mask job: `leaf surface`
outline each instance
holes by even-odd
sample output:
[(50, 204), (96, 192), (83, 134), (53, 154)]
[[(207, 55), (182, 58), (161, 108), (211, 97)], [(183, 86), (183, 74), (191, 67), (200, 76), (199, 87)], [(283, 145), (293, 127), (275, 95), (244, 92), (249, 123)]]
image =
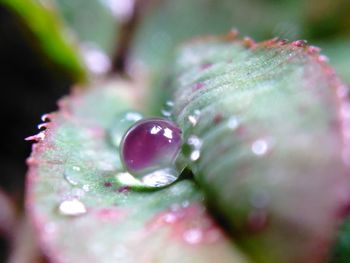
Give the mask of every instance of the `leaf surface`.
[(203, 196), (193, 181), (185, 179), (167, 188), (152, 192), (136, 192), (126, 188), (118, 182), (115, 177), (122, 169), (117, 148), (111, 144), (109, 132), (122, 113), (134, 107), (130, 85), (119, 81), (112, 83), (102, 83), (84, 92), (80, 90), (60, 102), (60, 111), (49, 116), (51, 121), (34, 146), (32, 156), (27, 160), (30, 167), (27, 182), (27, 208), (40, 240), (41, 246), (51, 262), (207, 262), (213, 262), (220, 257), (220, 262), (249, 263), (235, 247), (206, 211), (203, 202)]
[[(210, 38), (191, 42), (179, 50), (171, 87), (174, 93), (174, 117), (183, 130), (189, 146), (184, 148), (184, 153), (199, 185), (204, 191), (208, 203), (219, 216), (233, 236), (256, 263), (317, 263), (325, 261), (348, 202), (350, 186), (349, 155), (349, 104), (347, 98), (347, 87), (339, 81), (334, 72), (324, 61), (315, 48), (306, 46), (303, 41), (289, 42), (274, 40), (256, 44), (251, 39), (235, 40), (231, 35), (225, 39)], [(201, 141), (200, 156), (193, 145), (193, 137)]]

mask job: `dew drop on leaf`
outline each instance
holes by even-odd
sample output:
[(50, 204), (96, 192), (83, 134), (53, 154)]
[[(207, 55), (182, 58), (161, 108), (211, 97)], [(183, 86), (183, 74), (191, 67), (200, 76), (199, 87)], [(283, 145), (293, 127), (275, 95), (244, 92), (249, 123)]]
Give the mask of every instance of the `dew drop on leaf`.
[(171, 117), (172, 116), (172, 112), (174, 104), (173, 101), (167, 101), (161, 110), (162, 116), (166, 117), (167, 118)]
[(227, 126), (229, 129), (234, 130), (239, 126), (239, 122), (237, 118), (233, 116), (231, 117), (227, 120)]
[(85, 206), (80, 200), (76, 199), (72, 199), (70, 200), (66, 200), (62, 202), (59, 206), (59, 211), (62, 215), (71, 216), (78, 216), (86, 213), (87, 211)]
[(202, 143), (203, 143), (201, 139), (196, 136), (192, 135), (188, 138), (187, 143), (191, 148), (190, 159), (192, 161), (196, 161), (200, 158), (201, 152)]
[(74, 186), (78, 185), (81, 179), (81, 167), (74, 165), (67, 167), (64, 172), (64, 179), (70, 184)]
[(193, 127), (197, 125), (198, 120), (201, 113), (200, 110), (196, 110), (193, 112), (194, 113), (188, 116), (188, 120), (191, 124)]
[(140, 121), (134, 124), (125, 134), (121, 143), (120, 155), (125, 168), (129, 172), (134, 175), (149, 173), (149, 171), (154, 171), (162, 167), (167, 167), (173, 164), (181, 146), (181, 131), (175, 123), (161, 118), (148, 118)]
[(176, 158), (180, 150), (182, 142), (181, 137), (181, 131), (176, 124), (168, 120), (160, 118), (148, 118), (137, 122), (126, 132), (122, 140), (120, 150), (120, 156), (123, 163), (124, 167), (127, 172), (119, 173), (116, 177), (118, 181), (124, 185), (128, 186), (163, 187), (172, 183), (178, 178), (180, 173), (175, 167)]

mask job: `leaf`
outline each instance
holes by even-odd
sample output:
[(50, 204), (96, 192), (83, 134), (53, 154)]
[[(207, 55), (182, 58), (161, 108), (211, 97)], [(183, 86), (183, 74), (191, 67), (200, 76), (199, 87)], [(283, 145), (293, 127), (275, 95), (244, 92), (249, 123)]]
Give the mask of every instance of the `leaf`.
[[(109, 3), (113, 8), (113, 1), (105, 0), (77, 0), (73, 1), (69, 0), (56, 0), (58, 8), (64, 20), (70, 27), (78, 37), (80, 41), (94, 44), (109, 54), (112, 54), (114, 46), (114, 42), (116, 39), (119, 29), (119, 23), (118, 19), (114, 17), (111, 8), (107, 7)], [(115, 11), (122, 11), (117, 2), (115, 4)], [(117, 0), (122, 4), (123, 0)], [(94, 23), (91, 23), (92, 19)]]
[(4, 7), (19, 18), (21, 25), (25, 30), (36, 48), (52, 63), (59, 69), (63, 71), (77, 82), (82, 82), (85, 78), (85, 70), (81, 60), (76, 53), (77, 51), (63, 27), (61, 22), (56, 13), (55, 9), (49, 1), (27, 0), (26, 1), (18, 0), (0, 0), (0, 6)]
[(28, 159), (29, 169), (27, 181), (27, 209), (34, 225), (42, 248), (50, 261), (57, 262), (213, 262), (219, 257), (221, 262), (249, 263), (247, 259), (236, 249), (208, 214), (203, 204), (203, 196), (193, 181), (185, 179), (167, 188), (152, 192), (137, 192), (127, 189), (116, 180), (116, 176), (122, 169), (117, 148), (110, 144), (108, 132), (114, 125), (121, 113), (132, 109), (135, 102), (131, 94), (133, 89), (132, 84), (118, 81), (97, 84), (95, 88), (75, 92), (60, 102), (60, 111), (49, 115), (51, 122), (46, 124), (47, 130), (32, 138), (40, 141), (33, 146), (33, 155)]
[(349, 262), (350, 256), (350, 220), (348, 217), (342, 226), (338, 235), (336, 243), (334, 247), (330, 263), (345, 263)]
[[(304, 41), (289, 42), (272, 40), (256, 44), (251, 39), (235, 40), (230, 34), (224, 39), (210, 38), (191, 42), (181, 48), (178, 55), (171, 86), (174, 93), (174, 117), (182, 129), (188, 144), (183, 151), (198, 183), (202, 188), (209, 204), (247, 254), (257, 263), (314, 263), (325, 262), (337, 228), (344, 215), (344, 210), (349, 202), (350, 179), (349, 174), (349, 124), (349, 104), (347, 100), (347, 88), (339, 81), (334, 72), (324, 61), (324, 57), (318, 54), (316, 48), (305, 46)], [(198, 147), (190, 143), (194, 138), (201, 141), (200, 156), (198, 160)]]

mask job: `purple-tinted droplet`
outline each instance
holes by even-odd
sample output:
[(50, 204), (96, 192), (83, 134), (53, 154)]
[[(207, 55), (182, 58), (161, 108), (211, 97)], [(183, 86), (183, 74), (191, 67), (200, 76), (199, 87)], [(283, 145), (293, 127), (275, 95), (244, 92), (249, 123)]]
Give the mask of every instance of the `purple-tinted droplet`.
[(120, 149), (122, 161), (125, 167), (131, 174), (138, 175), (162, 167), (172, 165), (181, 147), (181, 130), (171, 121), (159, 118), (149, 118), (137, 122), (127, 131), (123, 138)]

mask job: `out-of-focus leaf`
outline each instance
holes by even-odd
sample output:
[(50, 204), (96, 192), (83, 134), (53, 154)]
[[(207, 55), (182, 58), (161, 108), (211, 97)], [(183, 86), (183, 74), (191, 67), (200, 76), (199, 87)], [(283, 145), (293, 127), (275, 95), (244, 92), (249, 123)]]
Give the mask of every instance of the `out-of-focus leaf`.
[(151, 65), (161, 69), (165, 62), (172, 57), (173, 48), (182, 42), (194, 36), (206, 34), (224, 33), (233, 28), (238, 28), (243, 33), (251, 36), (257, 39), (264, 39), (277, 36), (285, 38), (297, 38), (302, 34), (301, 30), (303, 13), (299, 11), (303, 9), (304, 1), (299, 1), (243, 0), (175, 0), (162, 0), (157, 2), (151, 10), (145, 16), (141, 24), (135, 40), (134, 46), (135, 57), (146, 63), (147, 66)]
[(128, 0), (73, 0), (56, 0), (59, 9), (65, 21), (77, 35), (80, 41), (92, 43), (109, 54), (114, 52), (113, 48), (115, 48), (115, 41), (117, 41), (118, 26), (119, 24), (118, 19), (113, 14), (113, 9), (115, 13), (119, 10), (126, 5), (122, 2), (132, 2)]
[(122, 82), (117, 82), (112, 84), (104, 83), (83, 93), (75, 93), (60, 102), (61, 107), (59, 112), (49, 116), (51, 120), (46, 131), (36, 137), (40, 142), (34, 145), (33, 153), (28, 162), (30, 166), (27, 184), (27, 209), (34, 224), (41, 246), (49, 259), (55, 262), (213, 262), (219, 258), (221, 262), (247, 263), (248, 262), (232, 244), (208, 214), (203, 204), (203, 197), (192, 180), (183, 180), (167, 188), (152, 192), (135, 192), (126, 188), (117, 181), (116, 177), (122, 170), (117, 147), (110, 144), (109, 137), (110, 129), (120, 117), (120, 113), (133, 108), (129, 93), (135, 88)]
[(349, 137), (349, 103), (347, 99), (347, 89), (337, 78), (332, 68), (326, 64), (315, 48), (306, 46), (302, 40), (287, 44), (283, 41), (273, 40), (257, 44), (250, 40), (233, 40), (229, 36), (227, 40), (213, 39), (195, 41), (184, 46), (179, 52), (172, 84), (174, 107), (174, 117), (184, 132), (184, 138), (188, 140), (188, 147), (184, 147), (184, 152), (199, 184), (205, 192), (207, 201), (255, 263), (316, 263), (325, 262), (340, 222), (348, 206), (350, 186), (349, 167), (350, 146)]
[(330, 263), (348, 263), (350, 260), (350, 219), (348, 218), (345, 222), (341, 228), (335, 245)]
[(85, 77), (85, 70), (69, 36), (63, 27), (60, 20), (57, 16), (55, 9), (50, 1), (28, 0), (24, 1), (20, 0), (0, 0), (0, 5), (17, 15), (22, 24), (21, 25), (25, 30), (29, 38), (28, 40), (32, 42), (35, 47), (52, 63), (67, 74), (76, 81), (83, 81)]
[(331, 41), (320, 43), (320, 47), (322, 47), (323, 51), (323, 53), (327, 55), (330, 59), (329, 63), (334, 67), (341, 78), (348, 84), (350, 84), (350, 39), (345, 40)]
[(350, 1), (346, 0), (309, 0), (305, 2), (305, 6), (304, 10), (305, 14), (305, 18), (304, 27), (305, 37), (315, 39), (320, 39), (329, 40), (332, 38), (344, 37), (349, 37), (350, 33)]

